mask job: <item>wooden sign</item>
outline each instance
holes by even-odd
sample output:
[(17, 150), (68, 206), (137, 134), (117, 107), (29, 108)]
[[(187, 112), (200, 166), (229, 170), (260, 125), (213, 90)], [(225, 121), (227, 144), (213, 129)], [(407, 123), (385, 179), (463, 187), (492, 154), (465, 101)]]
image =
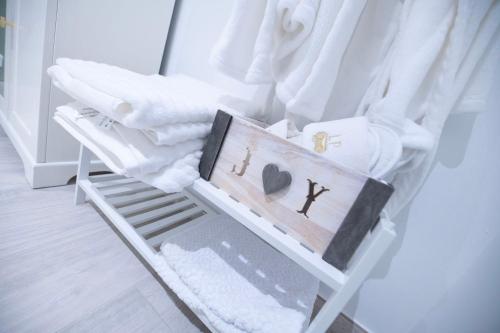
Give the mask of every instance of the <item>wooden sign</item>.
[[(366, 233), (373, 226), (392, 191), (392, 187), (334, 163), (322, 156), (274, 135), (262, 128), (240, 118), (233, 117), (219, 110), (200, 164), (200, 172), (203, 178), (211, 182), (245, 205), (253, 211), (286, 232), (311, 249), (325, 255), (324, 259), (339, 268), (343, 269)], [(263, 178), (264, 169), (270, 165), (276, 170), (266, 171), (276, 173), (275, 177), (291, 176), (290, 184), (280, 184), (281, 189), (268, 194), (265, 193), (264, 181), (272, 181), (272, 175)]]

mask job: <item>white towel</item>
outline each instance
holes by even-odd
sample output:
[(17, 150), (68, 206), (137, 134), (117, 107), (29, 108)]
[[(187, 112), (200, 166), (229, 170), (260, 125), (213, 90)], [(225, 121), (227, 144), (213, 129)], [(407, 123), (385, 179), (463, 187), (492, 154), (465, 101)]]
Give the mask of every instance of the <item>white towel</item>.
[[(176, 271), (182, 281), (191, 287), (204, 304), (209, 304), (211, 310), (224, 321), (232, 324), (244, 332), (299, 332), (305, 318), (298, 311), (281, 307), (275, 299), (262, 293), (223, 261), (218, 255), (208, 248), (201, 249), (191, 253), (183, 250), (175, 245), (167, 244), (163, 246), (162, 251), (172, 269)], [(244, 290), (246, 301), (237, 303), (228, 303), (228, 296), (240, 293)], [(227, 295), (225, 298), (220, 295)]]
[(234, 5), (229, 19), (218, 41), (211, 52), (210, 63), (222, 72), (241, 81), (249, 83), (269, 83), (274, 81), (273, 72), (273, 63), (278, 63), (302, 45), (312, 30), (318, 6), (320, 0), (237, 0)]
[(433, 142), (433, 138), (428, 132), (422, 137), (421, 128), (410, 121), (405, 124), (409, 127), (406, 135), (402, 137), (389, 127), (374, 123), (370, 123), (366, 117), (353, 117), (324, 122), (316, 122), (306, 125), (298, 136), (288, 137), (287, 119), (273, 125), (268, 130), (277, 135), (326, 157), (341, 165), (377, 179), (386, 179), (390, 177), (395, 169), (407, 162), (402, 159), (403, 145), (417, 149), (431, 149)]
[(202, 153), (201, 151), (196, 151), (196, 152), (188, 154), (184, 157), (177, 160), (174, 163), (161, 168), (158, 172), (143, 174), (136, 176), (136, 178), (167, 193), (180, 192), (186, 187), (190, 186), (194, 181), (200, 177), (199, 172), (199, 164)]
[(87, 61), (63, 58), (56, 59), (56, 64), (48, 69), (48, 74), (52, 77), (54, 85), (78, 101), (97, 110), (128, 127), (133, 128), (145, 129), (170, 124), (190, 122), (211, 122), (217, 109), (216, 102), (223, 92), (212, 86), (183, 75), (178, 75), (166, 77), (158, 75), (146, 76), (113, 66)]
[(351, 169), (355, 170), (364, 174), (368, 174), (370, 170), (369, 129), (369, 125), (366, 117), (355, 117), (325, 122), (312, 123), (304, 127), (302, 133), (302, 146)]
[[(454, 105), (456, 105), (472, 77), (473, 70), (479, 67), (483, 61), (494, 58), (498, 61), (499, 53), (500, 2), (491, 0), (480, 1), (466, 0), (449, 0), (443, 1), (421, 0), (405, 1), (398, 33), (392, 46), (358, 109), (358, 115), (366, 114), (371, 121), (397, 132), (403, 145), (403, 153), (392, 175), (392, 182), (397, 190), (388, 205), (388, 212), (394, 216), (414, 196), (425, 178), (431, 166), (443, 125)], [(491, 81), (480, 86), (486, 90)]]
[(267, 244), (236, 221), (226, 216), (216, 216), (167, 238), (162, 246), (162, 251), (154, 268), (179, 297), (196, 311), (202, 311), (214, 328), (221, 332), (270, 332), (300, 332), (307, 326), (318, 289), (318, 280)]
[(126, 128), (120, 124), (113, 121), (94, 110), (81, 104), (74, 103), (69, 105), (59, 107), (55, 115), (55, 119), (62, 119), (62, 124), (73, 136), (78, 136), (78, 140), (87, 146), (115, 173), (136, 178), (163, 190), (167, 192), (177, 192), (190, 184), (199, 177), (198, 166), (204, 140), (191, 140), (172, 146), (156, 146), (147, 139), (140, 130)]
[(209, 134), (213, 123), (207, 122), (209, 123), (188, 123), (170, 124), (159, 127), (155, 127), (148, 129), (142, 130), (145, 135), (156, 145), (174, 145), (181, 142), (196, 139), (203, 139)]

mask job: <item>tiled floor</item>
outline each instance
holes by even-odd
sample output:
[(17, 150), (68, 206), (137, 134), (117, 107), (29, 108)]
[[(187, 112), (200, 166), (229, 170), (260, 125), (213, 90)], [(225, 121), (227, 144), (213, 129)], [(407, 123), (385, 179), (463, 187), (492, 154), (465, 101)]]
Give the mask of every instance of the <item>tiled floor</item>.
[(173, 295), (162, 286), (118, 237), (91, 205), (74, 206), (72, 202), (74, 186), (69, 186), (32, 190), (24, 178), (22, 163), (0, 126), (0, 332), (150, 332), (197, 332), (206, 330), (199, 320)]

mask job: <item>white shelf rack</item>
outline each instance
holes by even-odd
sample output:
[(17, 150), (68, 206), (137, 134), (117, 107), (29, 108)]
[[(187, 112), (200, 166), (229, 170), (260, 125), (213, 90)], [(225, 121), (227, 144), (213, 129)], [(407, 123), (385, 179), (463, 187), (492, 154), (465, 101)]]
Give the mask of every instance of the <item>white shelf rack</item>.
[[(319, 254), (313, 252), (242, 204), (235, 198), (206, 181), (199, 179), (186, 191), (174, 194), (168, 194), (134, 179), (110, 174), (89, 177), (91, 151), (82, 144), (81, 148), (76, 185), (75, 204), (82, 204), (88, 196), (117, 229), (147, 262), (153, 266), (156, 254), (161, 243), (171, 234), (196, 223), (202, 223), (207, 218), (217, 213), (217, 208), (231, 216), (272, 246), (301, 266), (316, 277), (333, 291), (306, 331), (308, 333), (317, 333), (326, 331), (386, 251), (395, 236), (392, 222), (383, 218), (365, 238), (351, 261), (347, 270), (343, 272), (324, 261)], [(216, 332), (202, 312), (193, 311), (211, 331)]]

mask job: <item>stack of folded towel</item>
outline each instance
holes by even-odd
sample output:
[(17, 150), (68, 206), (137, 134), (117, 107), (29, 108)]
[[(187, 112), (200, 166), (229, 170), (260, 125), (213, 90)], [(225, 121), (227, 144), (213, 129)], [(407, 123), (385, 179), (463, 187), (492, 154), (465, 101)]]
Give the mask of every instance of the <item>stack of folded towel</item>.
[(208, 135), (217, 107), (217, 101), (224, 94), (221, 90), (192, 78), (182, 75), (167, 77), (156, 75), (146, 76), (113, 66), (87, 61), (61, 58), (57, 60), (55, 65), (48, 69), (48, 73), (52, 78), (54, 85), (78, 101), (59, 108), (54, 117), (62, 119), (75, 131), (79, 133), (81, 141), (90, 146), (94, 152), (113, 171), (119, 174), (137, 178), (167, 192), (176, 192), (189, 185), (198, 177), (198, 165), (204, 138)]

